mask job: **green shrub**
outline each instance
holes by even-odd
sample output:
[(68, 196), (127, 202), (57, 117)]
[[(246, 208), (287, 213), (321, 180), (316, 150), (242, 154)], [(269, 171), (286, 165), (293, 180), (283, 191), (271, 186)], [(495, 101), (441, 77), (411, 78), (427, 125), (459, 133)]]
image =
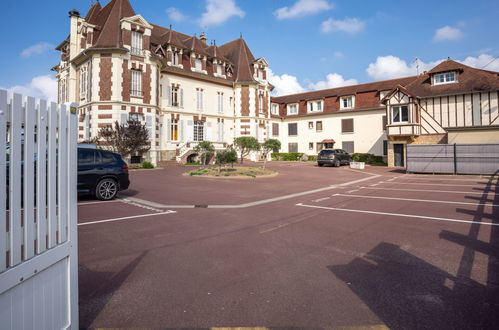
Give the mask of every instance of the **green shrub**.
[(151, 162), (147, 161), (144, 161), (142, 164), (142, 168), (146, 169), (150, 169), (154, 168), (154, 166)]
[(288, 161), (299, 161), (303, 154), (304, 153), (289, 152), (291, 153), (272, 153), (271, 156), (273, 160)]
[(317, 155), (308, 155), (308, 161), (317, 161)]
[(197, 161), (193, 161), (195, 162), (189, 162), (185, 164), (191, 166), (201, 165), (201, 162)]
[(386, 165), (386, 163), (384, 163), (383, 158), (382, 156), (378, 156), (368, 153), (353, 153), (352, 155), (351, 153), (352, 159), (353, 161), (360, 162), (365, 162), (366, 164), (377, 165)]

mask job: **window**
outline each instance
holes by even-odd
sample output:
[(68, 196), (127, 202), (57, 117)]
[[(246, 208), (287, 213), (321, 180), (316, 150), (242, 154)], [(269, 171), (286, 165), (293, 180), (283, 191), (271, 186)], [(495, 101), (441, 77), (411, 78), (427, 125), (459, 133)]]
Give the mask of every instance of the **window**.
[(354, 141), (343, 141), (342, 144), (342, 149), (348, 153), (354, 153)]
[(298, 152), (298, 144), (296, 143), (289, 143), (288, 146), (288, 152), (296, 152), (294, 153)]
[(323, 128), (322, 127), (322, 121), (317, 121), (316, 124), (316, 130), (317, 132), (321, 132)]
[(384, 115), (382, 117), (382, 130), (385, 131), (386, 131), (387, 121), (387, 117), (388, 116)]
[(349, 119), (342, 119), (342, 133), (353, 133), (354, 131), (354, 125), (353, 118)]
[(355, 104), (355, 101), (354, 96), (349, 96), (347, 97), (341, 97), (340, 100), (340, 109), (347, 109), (354, 108)]
[(271, 107), (271, 114), (274, 115), (278, 115), (278, 104), (272, 104)]
[(279, 124), (277, 123), (273, 123), (272, 126), (272, 135), (274, 136), (278, 136), (279, 134)]
[(296, 136), (297, 134), (297, 123), (289, 123), (288, 126), (288, 135), (291, 136)]
[(223, 113), (224, 109), (223, 104), (223, 94), (222, 92), (218, 92), (217, 98), (218, 100), (218, 111), (219, 113)]
[(258, 74), (257, 72), (258, 78), (258, 79), (263, 80), (264, 78), (264, 70), (262, 69), (258, 69)]
[(140, 122), (142, 118), (142, 114), (138, 113), (136, 113), (130, 112), (128, 116), (128, 120), (131, 121), (135, 121)]
[(289, 104), (287, 107), (287, 114), (290, 115), (294, 115), (298, 114), (298, 104), (294, 103), (296, 104)]
[(308, 102), (308, 111), (311, 112), (322, 112), (322, 101), (312, 101)]
[(101, 164), (108, 164), (116, 162), (116, 160), (114, 156), (111, 152), (99, 151), (99, 153), (101, 156)]
[(142, 55), (142, 34), (138, 32), (134, 31), (132, 31), (131, 38), (131, 53), (134, 54), (138, 55)]
[(195, 59), (195, 69), (198, 70), (202, 70), (202, 64), (201, 59)]
[(194, 130), (193, 135), (194, 141), (198, 142), (203, 141), (204, 137), (204, 121), (196, 120), (194, 122)]
[(449, 72), (436, 74), (433, 76), (433, 84), (436, 85), (442, 84), (451, 83), (457, 82), (456, 72), (452, 71), (453, 72)]
[(172, 57), (172, 65), (177, 66), (179, 65), (179, 53), (177, 52), (173, 52)]
[(203, 90), (199, 88), (197, 90), (197, 110), (202, 110), (203, 108)]
[(387, 156), (387, 146), (388, 148), (387, 144), (387, 140), (383, 140), (383, 156)]
[(259, 113), (261, 114), (264, 113), (263, 108), (264, 99), (263, 98), (263, 94), (259, 94), (259, 101), (258, 99), (259, 103), (258, 105), (259, 109)]
[(170, 140), (174, 141), (178, 141), (179, 135), (179, 129), (178, 120), (173, 119), (172, 121), (171, 119), (170, 130)]
[(216, 75), (222, 75), (222, 66), (219, 64), (214, 64), (214, 70)]
[(141, 88), (142, 86), (142, 72), (137, 70), (131, 70), (131, 89), (130, 91), (131, 95), (136, 96), (141, 96), (142, 94)]
[(233, 69), (230, 67), (228, 67), (226, 71), (228, 77), (232, 77), (233, 75)]
[(81, 166), (90, 165), (94, 165), (95, 159), (95, 150), (82, 148), (78, 148), (78, 165), (83, 165)]
[(313, 142), (309, 142), (309, 150), (313, 150), (314, 148), (314, 143)]
[(60, 102), (58, 103), (62, 103), (66, 102), (66, 83), (65, 79), (62, 79), (59, 86), (60, 90), (59, 94), (60, 96)]
[(86, 70), (82, 70), (80, 74), (80, 95), (83, 96), (87, 93), (87, 72)]
[(308, 127), (309, 129), (313, 129), (314, 128), (314, 124), (313, 121), (309, 121), (308, 123)]
[(171, 100), (172, 104), (170, 104), (174, 107), (178, 107), (179, 105), (179, 87), (177, 86), (172, 86), (171, 91)]
[(399, 123), (408, 122), (408, 107), (407, 105), (404, 105), (400, 106), (392, 106), (392, 122), (395, 123)]

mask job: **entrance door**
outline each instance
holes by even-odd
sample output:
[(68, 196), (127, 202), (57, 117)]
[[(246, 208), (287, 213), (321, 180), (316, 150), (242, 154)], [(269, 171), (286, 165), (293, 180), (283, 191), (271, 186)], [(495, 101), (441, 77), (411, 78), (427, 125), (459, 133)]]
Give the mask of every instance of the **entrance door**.
[(404, 167), (404, 144), (394, 144), (394, 166), (399, 167)]

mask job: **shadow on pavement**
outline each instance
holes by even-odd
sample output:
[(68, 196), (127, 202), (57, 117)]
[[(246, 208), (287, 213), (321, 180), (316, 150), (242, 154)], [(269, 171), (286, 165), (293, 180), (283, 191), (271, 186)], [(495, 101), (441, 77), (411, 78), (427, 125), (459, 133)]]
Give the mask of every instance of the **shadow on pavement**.
[(135, 258), (118, 272), (114, 273), (110, 272), (95, 272), (79, 264), (79, 290), (80, 294), (79, 299), (80, 328), (88, 328), (102, 311), (115, 293), (126, 280), (145, 256), (147, 252), (147, 250)]

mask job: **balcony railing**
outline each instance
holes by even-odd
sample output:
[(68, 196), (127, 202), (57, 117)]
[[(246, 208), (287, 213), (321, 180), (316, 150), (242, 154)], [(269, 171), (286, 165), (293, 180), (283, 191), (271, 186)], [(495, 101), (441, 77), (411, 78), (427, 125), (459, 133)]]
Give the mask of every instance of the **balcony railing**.
[(141, 97), (143, 96), (143, 92), (140, 90), (135, 90), (131, 89), (130, 91), (130, 95), (133, 96), (137, 96)]
[(132, 55), (136, 55), (144, 57), (145, 55), (145, 51), (143, 49), (139, 48), (131, 47), (131, 50), (130, 51)]

